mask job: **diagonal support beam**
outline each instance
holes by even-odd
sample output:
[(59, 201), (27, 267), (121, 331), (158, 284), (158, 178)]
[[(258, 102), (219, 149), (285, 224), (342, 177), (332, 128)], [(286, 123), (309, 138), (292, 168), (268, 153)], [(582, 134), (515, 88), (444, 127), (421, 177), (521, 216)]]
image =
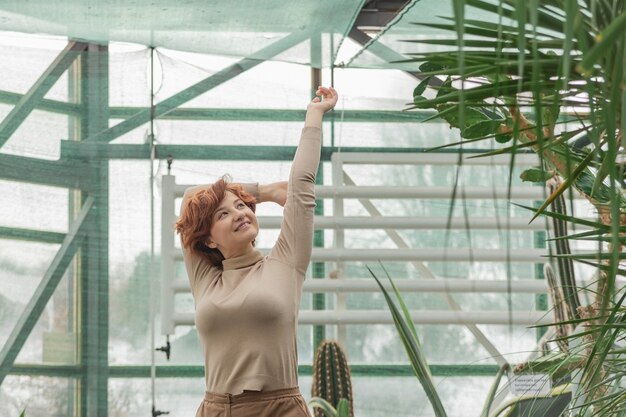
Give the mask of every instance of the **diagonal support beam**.
[[(344, 64), (347, 68), (355, 58), (366, 50), (371, 53), (388, 62), (406, 60), (407, 57), (388, 47), (380, 42), (376, 42), (364, 32), (355, 27), (349, 32), (349, 37), (356, 42), (362, 45), (363, 49), (353, 56), (348, 63)], [(421, 80), (425, 78), (420, 72), (410, 71), (403, 71), (407, 74), (419, 80)], [(438, 86), (442, 85), (442, 81), (433, 76), (429, 81), (429, 85), (434, 86)]]
[(126, 133), (150, 121), (151, 117), (157, 118), (164, 115), (185, 103), (224, 83), (232, 79), (238, 75), (260, 64), (269, 57), (275, 56), (308, 38), (310, 33), (303, 31), (289, 35), (257, 52), (250, 57), (245, 58), (235, 63), (159, 103), (154, 106), (154, 112), (151, 116), (150, 108), (143, 110), (120, 123), (84, 140), (96, 142), (109, 142)]
[(47, 93), (62, 75), (80, 54), (86, 48), (87, 44), (81, 42), (71, 41), (49, 66), (30, 89), (19, 101), (5, 118), (0, 125), (0, 148), (5, 144), (25, 119), (42, 100)]
[[(483, 332), (474, 324), (465, 323), (465, 326), (476, 338), (498, 364), (502, 366), (507, 363), (503, 356), (493, 344), (489, 340)], [(385, 230), (386, 233), (399, 248), (409, 248), (409, 246), (399, 234), (394, 230)], [(436, 277), (428, 267), (421, 262), (412, 262), (415, 268), (420, 271), (421, 275), (429, 279), (436, 279)], [(366, 209), (371, 216), (382, 216), (381, 212), (367, 199), (359, 199), (359, 201)], [(444, 297), (451, 309), (462, 313), (462, 307), (454, 300), (450, 294), (445, 293)], [(349, 175), (343, 171), (345, 185), (356, 185)]]
[(88, 233), (91, 214), (94, 203), (94, 197), (88, 197), (83, 205), (78, 217), (73, 224), (64, 240), (62, 245), (26, 307), (8, 338), (0, 353), (0, 386), (12, 367), (16, 358), (30, 334), (70, 263)]
[[(57, 100), (41, 99), (36, 106), (37, 109), (53, 113), (75, 116), (80, 115), (81, 110), (79, 104), (73, 103), (69, 103)], [(24, 98), (24, 94), (0, 90), (0, 103), (3, 103), (15, 106)]]
[(28, 229), (5, 227), (0, 226), (0, 239), (9, 239), (27, 241), (56, 244), (62, 244), (63, 241), (66, 235), (63, 233)]

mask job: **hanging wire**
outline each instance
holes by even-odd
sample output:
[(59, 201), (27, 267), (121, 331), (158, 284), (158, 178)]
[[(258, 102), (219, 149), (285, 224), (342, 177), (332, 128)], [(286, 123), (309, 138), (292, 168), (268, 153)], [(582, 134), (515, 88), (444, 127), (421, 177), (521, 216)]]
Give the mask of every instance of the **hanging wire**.
[(155, 295), (155, 282), (154, 275), (155, 271), (154, 264), (155, 257), (154, 208), (154, 171), (153, 166), (155, 154), (154, 143), (154, 51), (154, 47), (150, 47), (150, 119), (148, 139), (150, 146), (150, 222), (151, 226), (150, 253), (150, 306), (151, 328), (151, 385), (151, 390), (152, 410), (154, 415), (155, 405), (155, 388), (156, 376), (155, 353), (155, 309), (154, 303)]
[[(169, 412), (156, 409), (156, 351), (161, 351), (165, 353), (168, 361), (170, 357), (170, 345), (169, 336), (167, 336), (166, 345), (155, 349), (156, 339), (156, 331), (155, 322), (156, 310), (155, 301), (157, 292), (156, 285), (155, 254), (155, 185), (160, 168), (160, 166), (155, 170), (155, 161), (157, 161), (156, 148), (156, 142), (154, 126), (156, 111), (154, 102), (155, 96), (155, 87), (154, 83), (155, 73), (155, 48), (150, 46), (150, 111), (149, 130), (147, 138), (150, 146), (150, 220), (151, 227), (150, 232), (150, 303), (151, 331), (151, 340), (150, 344), (151, 358), (150, 379), (151, 377), (151, 398), (152, 402), (151, 413), (152, 417), (156, 417), (165, 414), (169, 414)], [(168, 156), (168, 173), (171, 166), (171, 162)]]

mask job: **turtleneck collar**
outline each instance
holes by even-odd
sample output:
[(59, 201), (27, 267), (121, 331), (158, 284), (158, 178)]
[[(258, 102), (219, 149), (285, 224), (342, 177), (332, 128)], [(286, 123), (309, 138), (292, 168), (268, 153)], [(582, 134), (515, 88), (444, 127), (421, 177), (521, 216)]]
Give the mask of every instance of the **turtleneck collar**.
[(263, 255), (257, 249), (240, 256), (222, 260), (223, 271), (239, 269), (248, 267), (253, 265), (263, 259)]

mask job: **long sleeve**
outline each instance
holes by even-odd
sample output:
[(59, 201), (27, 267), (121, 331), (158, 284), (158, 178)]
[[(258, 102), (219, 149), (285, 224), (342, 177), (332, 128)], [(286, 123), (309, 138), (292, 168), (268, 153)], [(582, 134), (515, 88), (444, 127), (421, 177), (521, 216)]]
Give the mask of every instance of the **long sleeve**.
[(302, 131), (300, 141), (291, 168), (288, 185), (288, 192), (284, 210), (280, 233), (276, 243), (269, 256), (294, 267), (303, 277), (310, 260), (312, 250), (314, 213), (315, 205), (315, 180), (320, 161), (321, 143), (321, 129), (316, 127), (305, 127)]

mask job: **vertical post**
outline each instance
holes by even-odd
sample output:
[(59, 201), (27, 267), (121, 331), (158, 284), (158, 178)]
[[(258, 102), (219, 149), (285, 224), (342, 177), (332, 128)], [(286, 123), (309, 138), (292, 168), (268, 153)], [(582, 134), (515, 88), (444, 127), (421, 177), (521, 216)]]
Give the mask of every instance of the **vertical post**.
[(174, 334), (175, 328), (174, 316), (175, 294), (172, 285), (175, 278), (175, 260), (173, 256), (175, 245), (175, 234), (172, 226), (175, 219), (175, 176), (169, 174), (161, 176), (161, 228), (161, 303), (160, 307), (161, 321), (161, 335), (168, 335)]
[[(81, 264), (83, 249), (79, 249), (67, 272), (68, 282), (68, 324), (69, 330), (74, 336), (74, 353), (75, 351), (74, 363), (80, 363), (80, 359), (81, 352), (80, 345), (81, 341), (80, 316), (80, 274), (82, 269)], [(68, 102), (77, 104), (81, 104), (81, 65), (82, 57), (84, 53), (72, 63), (68, 70)], [(68, 394), (68, 403), (71, 407), (71, 416), (77, 417), (81, 408), (80, 400), (81, 396), (81, 380), (74, 380), (71, 384), (72, 388)], [(81, 206), (81, 191), (70, 189), (68, 193), (68, 219), (74, 219), (77, 215)], [(68, 116), (68, 140), (75, 141), (80, 140), (81, 132), (80, 134), (81, 118), (78, 116)]]
[[(321, 69), (315, 67), (315, 63), (321, 63), (321, 34), (317, 33), (311, 37), (310, 42), (311, 64), (311, 97), (315, 94), (317, 87), (322, 84)], [(322, 325), (315, 325), (313, 329), (313, 352), (325, 337), (325, 327)], [(313, 310), (324, 310), (326, 307), (326, 301), (325, 294), (313, 294)], [(322, 262), (316, 262), (312, 264), (312, 278), (325, 278), (325, 264)], [(324, 247), (324, 230), (316, 230), (314, 233), (314, 247)], [(323, 200), (316, 200), (315, 216), (324, 214), (324, 204)], [(323, 165), (323, 161), (319, 167), (316, 178), (316, 184), (324, 184)]]
[[(97, 183), (91, 194), (95, 199), (95, 214), (90, 233), (81, 255), (78, 268), (78, 276), (80, 289), (79, 301), (80, 361), (83, 371), (80, 386), (80, 417), (107, 417), (108, 411), (108, 337), (109, 315), (108, 230), (109, 176), (107, 158), (88, 161), (97, 172)], [(108, 128), (109, 116), (109, 102), (108, 85), (109, 73), (108, 46), (90, 44), (85, 52), (81, 55), (79, 72), (80, 100), (82, 112), (77, 129), (81, 140), (92, 136)], [(83, 201), (86, 195), (81, 195)]]
[[(341, 159), (341, 153), (334, 153), (331, 157), (332, 180), (333, 186), (344, 186), (344, 181), (343, 157)], [(333, 247), (337, 249), (345, 249), (345, 233), (344, 229), (335, 229), (333, 233)], [(335, 196), (333, 200), (333, 216), (339, 218), (344, 216), (344, 202), (343, 198)], [(347, 346), (347, 330), (345, 325), (336, 325), (336, 337), (342, 346)], [(346, 295), (338, 291), (335, 295), (335, 303), (334, 308), (338, 311), (346, 310)], [(344, 279), (344, 270), (342, 262), (335, 262), (334, 279)]]

